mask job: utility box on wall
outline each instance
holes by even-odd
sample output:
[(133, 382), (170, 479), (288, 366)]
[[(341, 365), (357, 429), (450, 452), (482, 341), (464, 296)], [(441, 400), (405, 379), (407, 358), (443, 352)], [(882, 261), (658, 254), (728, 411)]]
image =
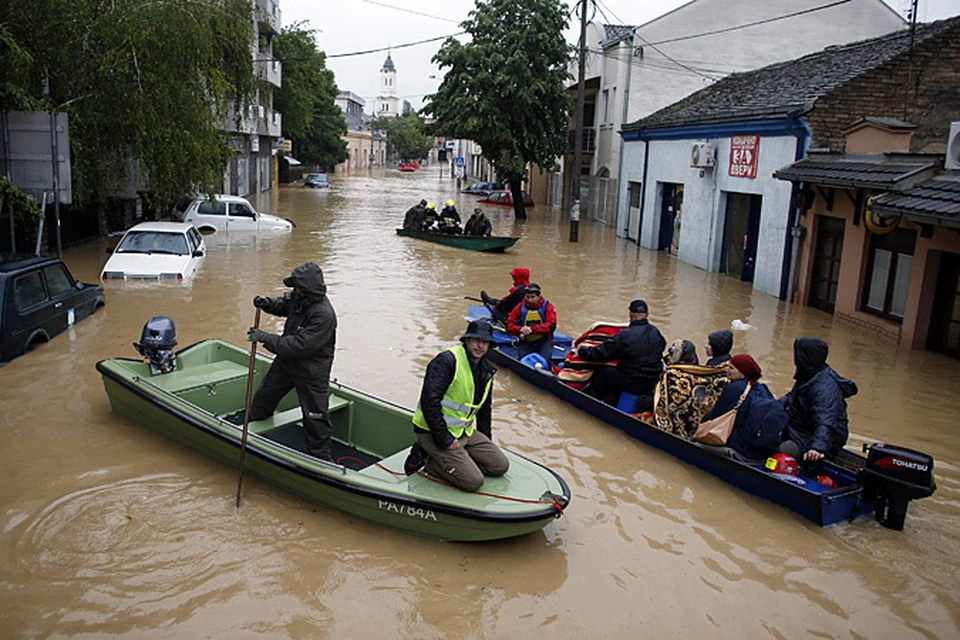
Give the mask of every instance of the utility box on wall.
[(48, 201), (52, 201), (54, 189), (54, 164), (56, 164), (56, 187), (60, 204), (72, 204), (72, 190), (68, 117), (66, 113), (3, 111), (1, 125), (4, 143), (0, 147), (0, 174), (10, 177), (11, 181), (24, 193), (41, 202), (43, 192), (48, 192)]

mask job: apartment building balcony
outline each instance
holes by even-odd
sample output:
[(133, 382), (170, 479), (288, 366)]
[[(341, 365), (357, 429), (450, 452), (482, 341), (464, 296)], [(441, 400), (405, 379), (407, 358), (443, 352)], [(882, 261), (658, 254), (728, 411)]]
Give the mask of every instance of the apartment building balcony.
[(245, 116), (238, 125), (231, 114), (221, 124), (222, 130), (233, 133), (268, 136), (277, 138), (281, 137), (282, 121), (281, 113), (272, 109), (267, 109), (262, 106), (252, 105)]
[(266, 112), (266, 117), (260, 120), (259, 134), (277, 138), (281, 138), (282, 113), (271, 109)]
[[(597, 141), (597, 131), (596, 127), (584, 127), (582, 131), (582, 151), (584, 155), (593, 155), (596, 153)], [(576, 137), (576, 131), (575, 130), (568, 130), (568, 146), (570, 155), (575, 153)]]
[(282, 77), (282, 63), (270, 55), (265, 53), (260, 53), (256, 61), (256, 69), (258, 77), (275, 87), (281, 87)]
[(256, 0), (256, 5), (259, 10), (258, 20), (263, 24), (269, 25), (273, 32), (278, 33), (281, 31), (281, 12), (278, 3), (274, 0)]

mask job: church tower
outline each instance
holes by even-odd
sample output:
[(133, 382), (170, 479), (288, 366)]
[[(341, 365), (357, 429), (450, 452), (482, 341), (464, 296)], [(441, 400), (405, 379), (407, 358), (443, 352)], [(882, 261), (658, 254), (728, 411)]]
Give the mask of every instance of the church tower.
[(380, 71), (380, 93), (376, 100), (374, 117), (397, 117), (400, 115), (398, 107), (399, 103), (396, 86), (396, 69), (389, 53)]

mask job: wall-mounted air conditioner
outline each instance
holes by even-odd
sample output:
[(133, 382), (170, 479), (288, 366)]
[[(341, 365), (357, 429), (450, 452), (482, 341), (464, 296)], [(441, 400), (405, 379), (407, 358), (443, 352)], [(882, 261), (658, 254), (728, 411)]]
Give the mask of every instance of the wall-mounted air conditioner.
[(960, 122), (953, 122), (950, 127), (950, 131), (947, 143), (947, 150), (945, 160), (945, 168), (951, 170), (960, 170)]
[(707, 142), (697, 142), (692, 145), (690, 166), (697, 168), (712, 168), (716, 166), (716, 149), (714, 144)]

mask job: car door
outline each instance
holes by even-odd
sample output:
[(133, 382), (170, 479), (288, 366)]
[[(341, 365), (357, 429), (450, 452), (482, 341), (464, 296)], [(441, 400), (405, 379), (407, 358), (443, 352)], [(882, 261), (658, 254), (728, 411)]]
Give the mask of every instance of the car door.
[[(199, 233), (194, 227), (190, 227), (186, 233), (189, 248), (191, 255), (186, 271), (188, 274), (196, 271), (205, 253), (205, 249), (203, 239)], [(202, 255), (196, 255), (199, 250)]]
[(48, 295), (54, 310), (55, 319), (53, 327), (58, 333), (73, 325), (91, 313), (93, 304), (86, 304), (87, 295), (77, 287), (76, 283), (64, 264), (56, 263), (44, 267), (43, 272)]
[(195, 216), (188, 216), (185, 220), (199, 227), (212, 227), (219, 230), (227, 229), (226, 203), (218, 200), (214, 201), (203, 199), (198, 203)]
[(56, 313), (50, 301), (45, 287), (41, 268), (37, 268), (14, 277), (14, 309), (16, 313), (16, 319), (11, 328), (14, 339), (14, 353), (22, 353), (28, 340), (38, 329), (43, 331), (51, 338), (60, 331), (53, 330), (57, 324), (54, 320)]
[(256, 230), (258, 227), (256, 212), (248, 205), (245, 203), (230, 202), (228, 209), (228, 229), (235, 230)]

